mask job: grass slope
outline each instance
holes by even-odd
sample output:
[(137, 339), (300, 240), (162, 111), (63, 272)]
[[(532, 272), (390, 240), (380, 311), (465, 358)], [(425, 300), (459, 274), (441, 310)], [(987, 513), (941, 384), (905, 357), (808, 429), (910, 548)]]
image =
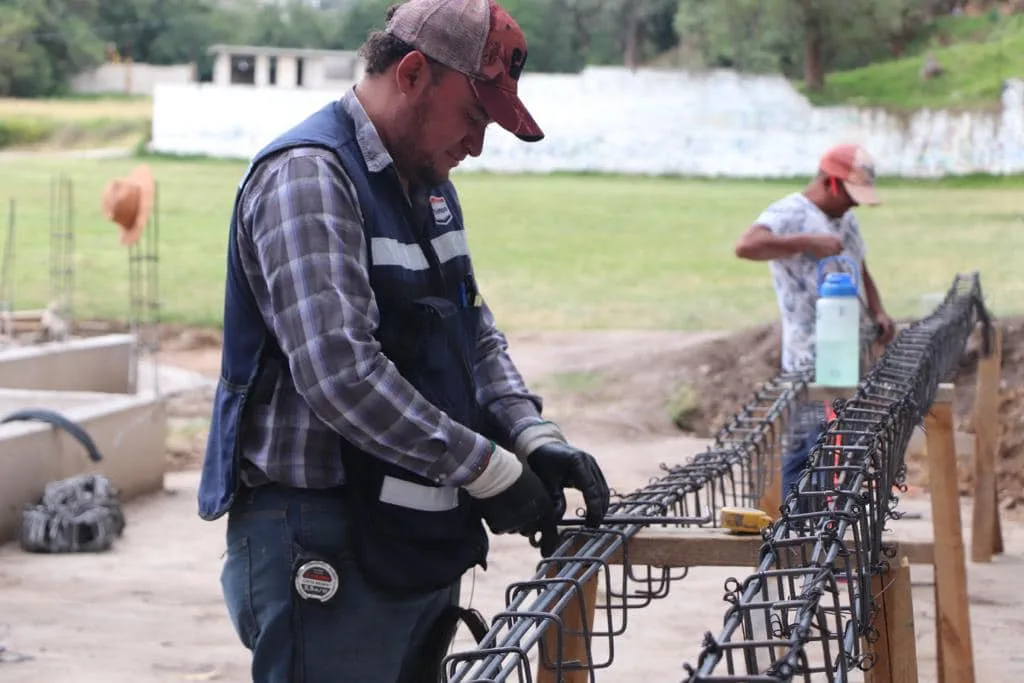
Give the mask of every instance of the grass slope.
[(148, 136), (152, 114), (152, 98), (111, 95), (43, 99), (0, 98), (0, 148), (60, 149), (108, 146), (134, 147), (142, 139)]
[[(470, 241), (482, 286), (504, 327), (511, 329), (654, 328), (694, 329), (738, 328), (777, 316), (766, 265), (738, 261), (731, 252), (736, 237), (769, 202), (802, 186), (800, 181), (791, 184), (597, 176), (507, 176), (460, 174), (456, 180), (467, 217)], [(1020, 311), (1024, 282), (1011, 255), (1024, 250), (1024, 216), (1019, 205), (1020, 184), (1000, 183), (993, 186), (900, 182), (883, 185), (885, 206), (860, 212), (871, 265), (890, 311), (896, 315), (918, 315), (924, 294), (946, 291), (955, 272), (978, 269), (996, 312)], [(0, 165), (0, 214), (6, 219), (8, 198), (16, 201), (15, 249), (11, 274), (16, 308), (43, 306), (50, 298), (50, 177), (61, 171), (74, 181), (75, 229), (75, 306), (78, 317), (124, 317), (128, 309), (128, 255), (117, 241), (115, 227), (103, 219), (98, 201), (107, 180), (127, 172), (137, 160), (31, 159)], [(227, 225), (235, 190), (244, 162), (150, 160), (160, 184), (160, 295), (167, 318), (187, 323), (220, 325)]]
[[(987, 15), (974, 17), (946, 17), (933, 34), (930, 41), (911, 46), (908, 56), (897, 60), (877, 63), (857, 69), (827, 74), (825, 89), (817, 93), (805, 93), (814, 104), (842, 104), (856, 106), (877, 106), (906, 111), (922, 108), (993, 109), (999, 106), (1003, 81), (1008, 78), (1019, 78), (1024, 72), (1024, 14), (994, 20)], [(931, 52), (946, 71), (936, 79), (923, 80), (918, 76), (926, 52)], [(936, 36), (943, 36), (943, 42), (953, 42), (946, 46), (938, 45)]]

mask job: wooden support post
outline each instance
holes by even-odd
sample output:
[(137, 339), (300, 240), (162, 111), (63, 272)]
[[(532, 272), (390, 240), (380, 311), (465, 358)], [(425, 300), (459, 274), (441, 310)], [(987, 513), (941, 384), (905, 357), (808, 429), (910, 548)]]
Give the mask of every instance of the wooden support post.
[[(578, 665), (585, 667), (590, 665), (588, 645), (592, 646), (593, 640), (589, 635), (593, 632), (594, 618), (597, 594), (599, 572), (581, 584), (582, 606), (579, 595), (573, 594), (561, 615), (563, 630), (561, 642), (562, 650), (560, 660), (563, 667)], [(587, 683), (590, 679), (589, 671), (585, 668), (575, 669), (562, 669), (560, 678), (558, 677), (559, 645), (557, 624), (550, 622), (542, 637), (543, 646), (541, 655), (538, 659), (536, 679), (537, 683)], [(554, 563), (546, 576), (553, 577), (559, 572), (559, 563)], [(563, 590), (575, 592), (573, 585), (566, 582)], [(551, 666), (545, 666), (545, 657)]]
[(907, 557), (901, 557), (898, 567), (892, 568), (887, 574), (892, 580), (884, 595), (884, 610), (889, 650), (896, 655), (891, 661), (891, 683), (917, 683), (918, 679), (916, 641), (916, 629), (914, 616), (910, 569), (910, 564)]
[(899, 564), (883, 574), (873, 577), (872, 591), (881, 608), (875, 619), (878, 639), (873, 646), (876, 659), (873, 667), (866, 672), (865, 683), (918, 683), (915, 627), (910, 576), (910, 562), (906, 556), (900, 558)]
[(925, 419), (935, 556), (935, 569), (936, 629), (939, 683), (974, 683), (973, 647), (970, 626), (965, 557), (959, 498), (958, 476), (954, 437), (952, 400), (940, 401), (937, 397)]
[(864, 643), (865, 651), (874, 654), (874, 660), (870, 669), (866, 670), (864, 679), (865, 683), (892, 683), (891, 674), (893, 660), (900, 655), (892, 650), (888, 634), (888, 625), (884, 608), (886, 596), (885, 591), (888, 578), (888, 574), (874, 574), (871, 578), (871, 593), (872, 599), (878, 602), (881, 608), (874, 616), (874, 627), (877, 637), (874, 643)]
[(766, 513), (774, 520), (780, 516), (780, 508), (783, 501), (782, 480), (783, 449), (784, 443), (783, 433), (787, 425), (781, 416), (776, 418), (772, 424), (771, 433), (771, 439), (768, 445), (768, 450), (761, 464), (763, 468), (761, 476), (765, 478), (765, 487), (756, 507)]
[(1002, 330), (993, 324), (989, 341), (989, 354), (979, 358), (977, 366), (976, 394), (973, 410), (973, 422), (975, 434), (975, 445), (973, 463), (974, 489), (974, 503), (972, 521), (971, 558), (973, 562), (984, 563), (991, 562), (992, 556), (1003, 552), (1003, 543), (997, 491), (996, 466), (1000, 438), (998, 413), (999, 407), (999, 391), (1002, 356)]

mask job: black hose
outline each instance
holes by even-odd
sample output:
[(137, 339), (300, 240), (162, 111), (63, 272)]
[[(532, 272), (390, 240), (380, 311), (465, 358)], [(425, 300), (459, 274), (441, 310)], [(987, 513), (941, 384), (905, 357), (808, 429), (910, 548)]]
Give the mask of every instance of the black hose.
[(95, 444), (86, 431), (79, 425), (60, 414), (46, 409), (34, 408), (17, 411), (0, 420), (0, 424), (18, 421), (38, 421), (47, 423), (64, 430), (74, 438), (85, 448), (90, 459), (94, 462), (100, 462), (102, 457)]

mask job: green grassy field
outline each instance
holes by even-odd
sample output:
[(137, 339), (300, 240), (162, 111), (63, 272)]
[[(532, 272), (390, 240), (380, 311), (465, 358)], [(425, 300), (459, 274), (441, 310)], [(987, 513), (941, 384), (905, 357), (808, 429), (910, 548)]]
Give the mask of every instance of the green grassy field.
[[(738, 261), (731, 252), (735, 238), (768, 202), (801, 186), (801, 182), (730, 182), (588, 176), (499, 176), (463, 174), (457, 180), (469, 226), (470, 241), (482, 285), (503, 326), (509, 329), (552, 328), (736, 328), (774, 318), (776, 311), (766, 265)], [(1017, 178), (988, 186), (976, 180), (939, 184), (899, 182), (883, 185), (886, 206), (860, 212), (872, 268), (893, 315), (918, 315), (922, 294), (946, 291), (955, 272), (979, 269), (996, 313), (1018, 311), (1024, 284), (1014, 257), (1024, 249), (1024, 215), (1020, 201), (1022, 182)], [(76, 238), (75, 308), (77, 316), (125, 318), (128, 310), (128, 253), (117, 241), (117, 229), (100, 215), (100, 192), (108, 180), (128, 171), (138, 160), (21, 159), (0, 165), (0, 202), (16, 199), (16, 237), (12, 278), (16, 308), (40, 307), (49, 300), (50, 178), (61, 171), (73, 179)], [(216, 326), (220, 321), (227, 226), (236, 184), (244, 168), (243, 162), (149, 160), (159, 181), (160, 296), (165, 306), (165, 320)]]

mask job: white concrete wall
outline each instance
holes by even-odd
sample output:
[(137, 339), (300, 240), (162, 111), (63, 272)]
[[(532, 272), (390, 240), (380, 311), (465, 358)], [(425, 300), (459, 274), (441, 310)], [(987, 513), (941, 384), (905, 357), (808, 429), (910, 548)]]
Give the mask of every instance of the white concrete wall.
[(72, 78), (70, 86), (73, 93), (121, 93), (137, 95), (152, 95), (156, 84), (186, 84), (194, 82), (194, 70), (192, 64), (172, 65), (154, 65), (143, 63), (107, 63), (91, 71), (81, 73)]
[[(462, 169), (543, 172), (559, 170), (744, 177), (789, 177), (809, 174), (822, 150), (838, 140), (864, 143), (876, 156), (880, 175), (933, 176), (979, 172), (1001, 173), (1024, 172), (1024, 81), (1008, 81), (1001, 112), (961, 114), (943, 111), (922, 111), (906, 120), (881, 110), (844, 107), (815, 108), (781, 77), (739, 75), (729, 71), (695, 73), (598, 68), (576, 75), (535, 74), (523, 76), (519, 92), (548, 135), (541, 143), (525, 144), (493, 126), (481, 158), (466, 160)], [(154, 151), (247, 158), (285, 128), (341, 94), (344, 89), (279, 91), (221, 87), (162, 85), (155, 90), (152, 144)]]
[(132, 393), (136, 391), (133, 367), (136, 362), (135, 336), (128, 334), (109, 334), (95, 337), (9, 348), (0, 351), (0, 388), (54, 391), (79, 391), (121, 393)]

